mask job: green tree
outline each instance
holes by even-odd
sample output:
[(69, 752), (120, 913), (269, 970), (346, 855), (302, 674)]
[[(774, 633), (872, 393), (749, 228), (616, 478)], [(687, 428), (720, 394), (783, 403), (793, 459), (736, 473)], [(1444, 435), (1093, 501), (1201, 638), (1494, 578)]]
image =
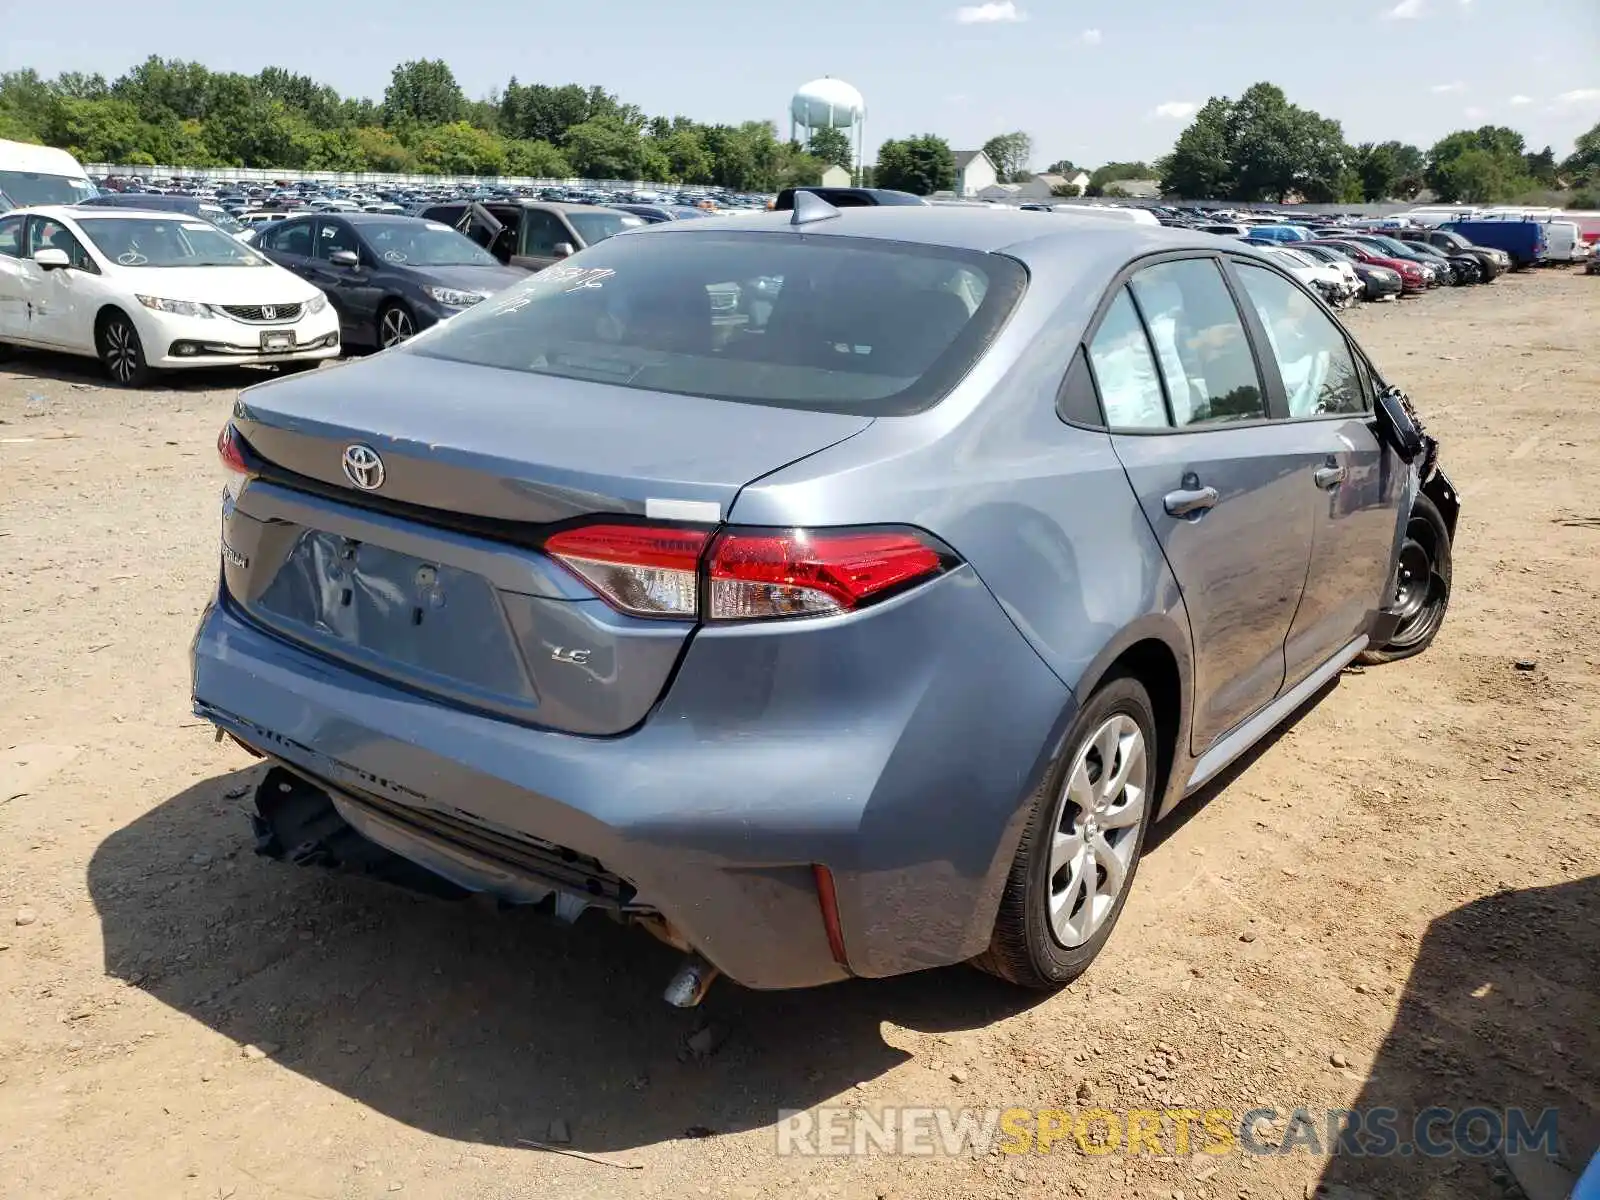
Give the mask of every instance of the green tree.
[(1572, 182), (1600, 182), (1600, 122), (1577, 138), (1574, 153), (1562, 162), (1562, 171)]
[(1437, 142), (1428, 153), (1425, 177), (1428, 187), (1444, 202), (1490, 203), (1507, 199), (1528, 188), (1524, 140), (1516, 131), (1500, 126), (1483, 126), (1478, 129), (1456, 131)]
[(1524, 154), (1524, 173), (1542, 188), (1555, 188), (1559, 186), (1558, 169), (1553, 150), (1550, 146), (1546, 146), (1543, 150), (1537, 153)]
[(1070, 159), (1061, 159), (1050, 164), (1046, 169), (1046, 173), (1067, 176), (1074, 175), (1078, 169)]
[(1079, 196), (1081, 190), (1078, 184), (1068, 182), (1052, 185), (1051, 195), (1055, 197), (1073, 198)]
[(1023, 181), (1032, 177), (1027, 169), (1033, 148), (1031, 137), (1024, 131), (1015, 131), (990, 138), (981, 148), (994, 165), (998, 179), (1002, 181)]
[(582, 177), (601, 179), (665, 179), (669, 169), (664, 155), (654, 146), (648, 146), (639, 131), (615, 116), (602, 116), (584, 122), (567, 130), (564, 142), (564, 152), (574, 171)]
[(461, 119), (466, 103), (464, 96), (448, 65), (441, 60), (423, 60), (407, 61), (393, 68), (391, 82), (385, 93), (382, 109), (383, 125), (392, 128), (411, 128), (449, 125)]
[(440, 174), (461, 175), (500, 175), (505, 165), (505, 150), (502, 142), (489, 132), (459, 120), (419, 131), (413, 145), (418, 164), (424, 168), (432, 168)]
[(667, 160), (670, 177), (681, 182), (698, 184), (712, 182), (715, 164), (702, 131), (690, 125), (673, 129), (669, 126), (664, 136), (656, 137), (652, 139)]
[(505, 173), (509, 175), (556, 179), (568, 178), (573, 174), (571, 166), (560, 150), (549, 142), (516, 140), (506, 144)]
[(1352, 163), (1360, 182), (1363, 200), (1370, 202), (1382, 201), (1394, 195), (1400, 175), (1399, 165), (1391, 144), (1364, 143), (1353, 148)]
[(807, 146), (808, 153), (825, 165), (835, 165), (849, 169), (853, 167), (853, 153), (849, 134), (843, 130), (829, 127), (811, 131)]
[(1191, 123), (1178, 138), (1172, 152), (1157, 164), (1162, 192), (1191, 200), (1224, 199), (1230, 194), (1233, 184), (1233, 167), (1228, 127), (1232, 104), (1226, 97), (1213, 97), (1200, 109)]
[(876, 186), (904, 191), (923, 196), (953, 188), (956, 180), (955, 156), (946, 141), (933, 133), (900, 140), (889, 140), (880, 145), (875, 178)]
[(365, 170), (392, 173), (410, 173), (418, 168), (416, 156), (392, 132), (376, 125), (363, 125), (353, 129), (350, 136), (359, 149)]
[[(1141, 161), (1108, 163), (1091, 173), (1089, 182), (1085, 187), (1085, 194), (1091, 196), (1110, 195), (1109, 185), (1122, 181), (1151, 179), (1157, 173), (1151, 166)], [(1125, 189), (1118, 189), (1120, 194), (1127, 195)]]
[(1230, 109), (1226, 126), (1232, 148), (1233, 198), (1246, 201), (1273, 200), (1284, 202), (1296, 193), (1310, 201), (1328, 202), (1339, 196), (1341, 179), (1346, 163), (1346, 147), (1339, 123), (1289, 103), (1281, 89), (1267, 82), (1252, 85)]

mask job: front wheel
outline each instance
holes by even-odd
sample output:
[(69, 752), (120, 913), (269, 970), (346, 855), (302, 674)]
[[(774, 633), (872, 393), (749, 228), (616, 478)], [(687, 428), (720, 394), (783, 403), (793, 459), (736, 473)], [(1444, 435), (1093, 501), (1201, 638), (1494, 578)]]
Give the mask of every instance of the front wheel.
[(100, 323), (97, 336), (97, 347), (100, 358), (112, 380), (123, 387), (137, 388), (149, 381), (150, 372), (138, 333), (131, 320), (123, 313), (114, 311), (105, 316)]
[(1428, 649), (1442, 626), (1450, 598), (1452, 575), (1452, 547), (1449, 529), (1435, 504), (1426, 495), (1418, 495), (1407, 523), (1395, 578), (1390, 610), (1400, 613), (1400, 620), (1386, 645), (1363, 652), (1359, 660), (1368, 664), (1380, 664), (1410, 657)]
[(384, 307), (378, 318), (378, 343), (380, 349), (387, 349), (410, 339), (416, 332), (415, 318), (405, 304), (393, 303)]
[(1108, 940), (1122, 910), (1137, 869), (1145, 835), (1157, 804), (1158, 754), (1153, 709), (1146, 689), (1136, 679), (1121, 675), (1107, 682), (1091, 696), (1073, 723), (1062, 750), (1037, 793), (1003, 893), (990, 946), (972, 964), (1014, 983), (1038, 989), (1058, 989), (1084, 972)]

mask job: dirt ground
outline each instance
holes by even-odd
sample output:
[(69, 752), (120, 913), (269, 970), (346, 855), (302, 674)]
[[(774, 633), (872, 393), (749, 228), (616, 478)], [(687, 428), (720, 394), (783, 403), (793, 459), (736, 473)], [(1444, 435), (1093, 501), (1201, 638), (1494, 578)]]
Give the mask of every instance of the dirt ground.
[[(1515, 1197), (1499, 1159), (1333, 1158), (1303, 1147), (1287, 1154), (1086, 1154), (1067, 1141), (1047, 1155), (779, 1157), (774, 1129), (779, 1109), (913, 1105), (1317, 1110), (1378, 1105), (1560, 1108), (1561, 1152), (1571, 1166), (1600, 1139), (1600, 375), (1600, 279), (1550, 270), (1361, 311), (1348, 318), (1377, 361), (1415, 397), (1464, 496), (1452, 613), (1436, 647), (1418, 661), (1349, 673), (1240, 770), (1159, 829), (1114, 942), (1086, 978), (1054, 998), (1020, 995), (966, 968), (776, 996), (719, 984), (698, 1014), (675, 1013), (658, 1001), (674, 957), (645, 936), (595, 919), (568, 931), (534, 916), (438, 902), (253, 856), (243, 809), (260, 767), (189, 715), (186, 650), (217, 569), (219, 471), (213, 441), (246, 374), (208, 375), (139, 394), (105, 388), (92, 364), (28, 355), (0, 367), (0, 1196), (37, 1198), (475, 1197), (1157, 1197), (1303, 1197), (1342, 1183), (1381, 1200)], [(599, 1163), (522, 1146), (561, 1137)]]

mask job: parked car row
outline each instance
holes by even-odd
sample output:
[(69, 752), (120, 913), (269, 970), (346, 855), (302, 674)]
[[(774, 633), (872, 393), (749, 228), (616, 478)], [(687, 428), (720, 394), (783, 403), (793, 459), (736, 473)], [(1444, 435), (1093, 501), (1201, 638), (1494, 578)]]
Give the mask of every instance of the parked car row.
[[(0, 217), (0, 343), (94, 355), (118, 383), (137, 386), (154, 370), (228, 363), (273, 364), (294, 371), (350, 349), (381, 350), (398, 345), (514, 284), (626, 231), (700, 218), (701, 209), (637, 203), (611, 207), (521, 198), (453, 201), (422, 206), (412, 215), (329, 207), (247, 213), (249, 228), (202, 198), (125, 192), (86, 198), (77, 205), (22, 209)], [(1252, 247), (1336, 309), (1416, 295), (1438, 286), (1488, 283), (1519, 263), (1516, 254), (1466, 237), (1479, 223), (1380, 229), (1329, 222), (1318, 226), (1256, 223), (1194, 225), (1193, 232), (1220, 234)], [(781, 279), (720, 282), (707, 296), (711, 311), (729, 320), (771, 303)], [(928, 207), (914, 197), (868, 189), (798, 189), (777, 199), (787, 212), (802, 194), (825, 206)], [(1185, 223), (1135, 210), (1050, 206), (1101, 227)], [(1482, 222), (1484, 238), (1515, 245), (1543, 228), (1534, 222)]]

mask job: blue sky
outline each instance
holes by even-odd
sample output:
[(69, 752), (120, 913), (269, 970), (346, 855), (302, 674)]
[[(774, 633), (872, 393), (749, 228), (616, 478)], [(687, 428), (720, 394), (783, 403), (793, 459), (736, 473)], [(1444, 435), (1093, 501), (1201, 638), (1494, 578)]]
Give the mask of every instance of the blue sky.
[(22, 7), (5, 0), (12, 17), (0, 53), (0, 68), (100, 71), (111, 77), (151, 53), (249, 73), (271, 64), (306, 73), (347, 93), (380, 97), (393, 64), (409, 58), (443, 57), (474, 98), (515, 74), (524, 82), (600, 84), (650, 111), (716, 121), (769, 117), (787, 132), (787, 101), (796, 85), (825, 74), (850, 81), (866, 95), (869, 151), (883, 138), (935, 131), (959, 149), (974, 148), (993, 134), (1022, 127), (1035, 139), (1035, 168), (1062, 157), (1087, 165), (1162, 155), (1198, 104), (1265, 78), (1284, 87), (1291, 100), (1340, 120), (1351, 142), (1395, 137), (1425, 146), (1455, 128), (1505, 123), (1565, 156), (1576, 136), (1600, 120), (1600, 0), (1285, 0), (1277, 5), (1206, 5), (1187, 0), (970, 0), (965, 4), (909, 0), (797, 5), (777, 0), (584, 0), (580, 3), (498, 0), (443, 4), (409, 0), (348, 0), (283, 6), (194, 0), (76, 0), (70, 21), (15, 20)]

